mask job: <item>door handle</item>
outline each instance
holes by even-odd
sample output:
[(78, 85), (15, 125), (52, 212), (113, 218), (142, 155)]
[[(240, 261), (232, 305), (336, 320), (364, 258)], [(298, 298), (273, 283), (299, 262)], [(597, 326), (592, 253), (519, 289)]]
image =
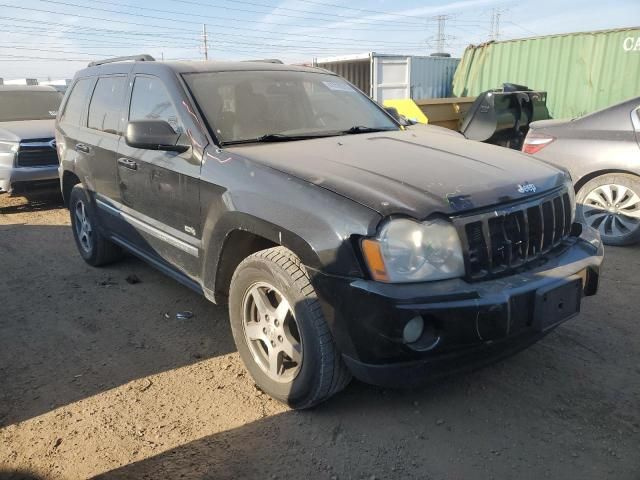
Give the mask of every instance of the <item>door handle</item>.
[(79, 144), (76, 144), (75, 149), (76, 151), (84, 153), (90, 153), (90, 149), (89, 146), (86, 145), (81, 143), (77, 143)]
[(137, 170), (138, 168), (138, 164), (134, 160), (126, 158), (119, 158), (117, 162), (121, 166), (128, 169), (133, 170)]

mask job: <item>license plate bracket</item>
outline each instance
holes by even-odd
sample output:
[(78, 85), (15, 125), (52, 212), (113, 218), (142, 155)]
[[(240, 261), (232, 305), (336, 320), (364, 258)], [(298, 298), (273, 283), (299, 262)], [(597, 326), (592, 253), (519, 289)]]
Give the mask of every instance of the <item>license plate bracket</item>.
[(582, 279), (578, 277), (564, 284), (556, 285), (538, 290), (535, 297), (534, 316), (534, 325), (538, 330), (543, 331), (547, 330), (568, 319), (576, 315), (580, 312), (580, 307), (583, 289)]

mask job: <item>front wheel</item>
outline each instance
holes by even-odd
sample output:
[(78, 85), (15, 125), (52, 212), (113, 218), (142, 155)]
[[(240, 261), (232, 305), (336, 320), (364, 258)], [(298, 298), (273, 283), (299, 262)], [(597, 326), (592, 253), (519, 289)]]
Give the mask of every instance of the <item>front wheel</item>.
[(307, 272), (297, 256), (284, 247), (276, 247), (253, 254), (240, 263), (232, 279), (229, 302), (229, 311), (234, 340), (243, 361), (259, 388), (271, 396), (297, 409), (309, 408), (327, 399), (345, 387), (351, 378), (334, 343)]
[(602, 239), (605, 244), (618, 246), (629, 245), (640, 241), (640, 178), (629, 174), (607, 174), (594, 178), (581, 187), (576, 196), (578, 221), (599, 230)]

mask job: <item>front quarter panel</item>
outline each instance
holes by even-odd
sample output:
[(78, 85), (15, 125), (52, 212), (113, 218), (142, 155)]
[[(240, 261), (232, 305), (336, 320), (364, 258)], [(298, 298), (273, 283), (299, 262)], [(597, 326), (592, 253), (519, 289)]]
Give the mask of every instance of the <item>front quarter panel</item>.
[(373, 233), (381, 218), (377, 213), (348, 199), (322, 188), (282, 173), (221, 149), (211, 148), (206, 151), (202, 169), (201, 197), (203, 217), (203, 246), (207, 250), (203, 276), (207, 287), (216, 271), (225, 239), (235, 230), (248, 231), (291, 249), (298, 255), (306, 266), (331, 274), (349, 276), (363, 276), (351, 240), (351, 235), (368, 235)]

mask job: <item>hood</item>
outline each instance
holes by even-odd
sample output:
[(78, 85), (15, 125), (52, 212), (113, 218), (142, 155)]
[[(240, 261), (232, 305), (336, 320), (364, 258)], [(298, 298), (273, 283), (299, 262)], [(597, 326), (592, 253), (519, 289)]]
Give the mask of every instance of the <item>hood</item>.
[(32, 120), (5, 122), (0, 122), (0, 140), (14, 141), (16, 142), (37, 139), (51, 139), (55, 136), (54, 131), (55, 123), (55, 119), (47, 120)]
[(533, 184), (537, 193), (552, 189), (564, 183), (564, 174), (557, 169), (516, 151), (480, 143), (422, 129), (401, 131), (351, 135), (291, 142), (255, 144), (229, 148), (230, 152), (302, 179), (351, 199), (384, 215), (400, 213), (421, 219), (435, 212), (450, 214), (526, 198), (534, 194), (529, 187), (524, 194), (519, 192), (519, 185)]

